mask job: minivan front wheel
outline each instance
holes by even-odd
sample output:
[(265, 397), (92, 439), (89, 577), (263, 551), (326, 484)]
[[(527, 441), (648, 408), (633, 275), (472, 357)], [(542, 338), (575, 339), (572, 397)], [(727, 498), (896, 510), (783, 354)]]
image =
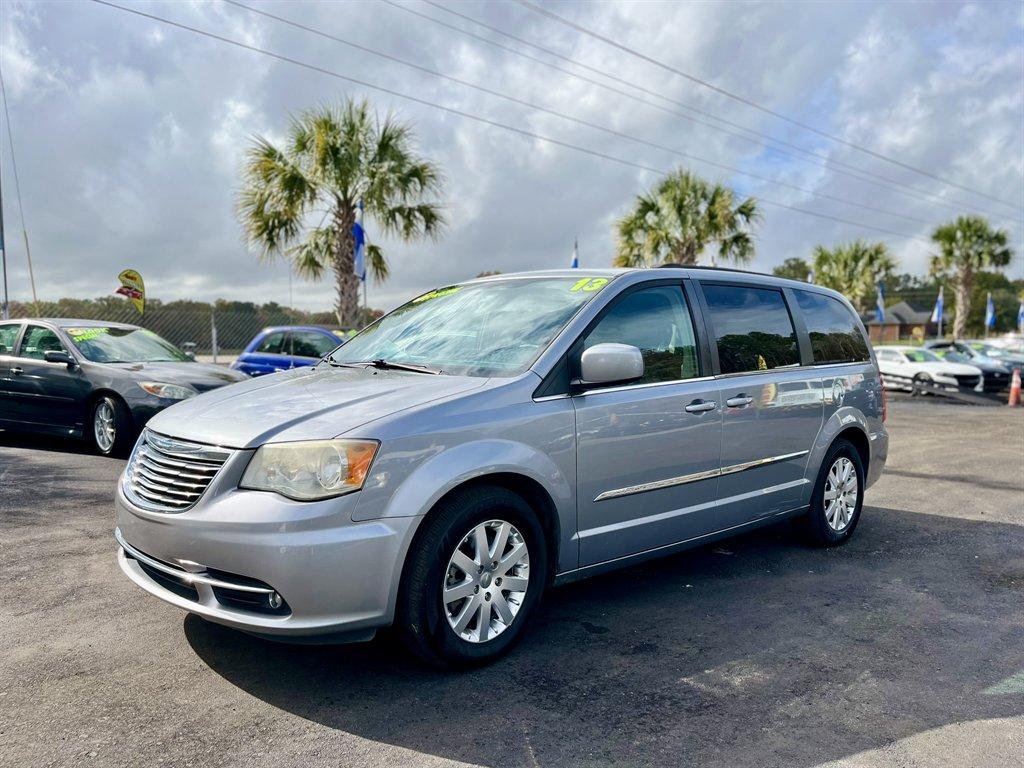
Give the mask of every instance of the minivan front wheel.
[(864, 478), (863, 464), (859, 452), (850, 442), (840, 439), (831, 446), (822, 463), (814, 489), (810, 507), (805, 519), (805, 529), (812, 543), (821, 546), (835, 546), (849, 539), (858, 523), (863, 504)]
[(506, 652), (520, 638), (547, 582), (547, 553), (542, 529), (534, 511), (519, 495), (500, 487), (477, 487), (458, 492), (440, 503), (408, 556), (398, 610), (397, 627), (411, 649), (428, 662), (463, 667), (486, 663)]

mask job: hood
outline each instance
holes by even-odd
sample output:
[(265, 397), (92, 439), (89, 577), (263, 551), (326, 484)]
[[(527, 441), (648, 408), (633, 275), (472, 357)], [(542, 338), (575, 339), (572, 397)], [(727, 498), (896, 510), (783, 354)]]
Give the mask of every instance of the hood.
[(106, 364), (129, 374), (138, 381), (156, 381), (177, 384), (186, 384), (201, 392), (249, 379), (246, 375), (219, 365), (191, 362), (146, 362), (144, 363), (116, 363)]
[(971, 359), (971, 365), (976, 367), (986, 373), (1000, 373), (1007, 374), (1010, 372), (1010, 368), (1002, 363), (992, 358), (979, 356)]
[(482, 387), (489, 379), (373, 369), (331, 367), (320, 365), (264, 376), (183, 401), (157, 414), (148, 424), (154, 431), (184, 439), (238, 448), (255, 447), (266, 442), (333, 438), (372, 421), (406, 409)]

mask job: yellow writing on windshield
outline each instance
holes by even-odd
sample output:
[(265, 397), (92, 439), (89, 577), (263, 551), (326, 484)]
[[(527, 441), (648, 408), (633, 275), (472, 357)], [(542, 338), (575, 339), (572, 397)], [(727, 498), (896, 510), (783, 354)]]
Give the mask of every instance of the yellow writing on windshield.
[(570, 292), (591, 292), (599, 290), (605, 286), (609, 282), (609, 278), (582, 278), (570, 287)]
[(461, 286), (451, 286), (453, 287), (444, 288), (431, 291), (412, 300), (413, 305), (429, 300), (453, 294), (461, 290)]
[(104, 334), (109, 333), (109, 328), (101, 327), (95, 327), (93, 328), (69, 328), (65, 329), (68, 334), (75, 343), (79, 343), (88, 341)]

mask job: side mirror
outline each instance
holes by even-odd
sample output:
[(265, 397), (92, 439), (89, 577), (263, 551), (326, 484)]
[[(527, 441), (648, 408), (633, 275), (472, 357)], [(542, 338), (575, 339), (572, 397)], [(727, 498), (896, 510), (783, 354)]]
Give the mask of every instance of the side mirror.
[(617, 343), (602, 343), (585, 350), (581, 357), (581, 375), (580, 384), (587, 385), (622, 383), (636, 380), (642, 377), (644, 372), (644, 364), (641, 352), (636, 346)]
[(59, 363), (67, 365), (69, 367), (75, 367), (77, 364), (73, 357), (65, 351), (61, 350), (50, 350), (44, 352), (44, 361), (51, 363)]

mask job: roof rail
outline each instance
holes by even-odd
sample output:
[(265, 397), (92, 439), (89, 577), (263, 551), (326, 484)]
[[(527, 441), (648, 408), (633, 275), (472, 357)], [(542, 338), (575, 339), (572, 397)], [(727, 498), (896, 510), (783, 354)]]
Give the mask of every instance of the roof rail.
[[(686, 265), (675, 263), (662, 263), (656, 268), (674, 268), (700, 270), (726, 271), (744, 274), (759, 275), (773, 277), (778, 277), (769, 273), (738, 269), (738, 268), (703, 265)], [(778, 278), (782, 280), (787, 278)]]

